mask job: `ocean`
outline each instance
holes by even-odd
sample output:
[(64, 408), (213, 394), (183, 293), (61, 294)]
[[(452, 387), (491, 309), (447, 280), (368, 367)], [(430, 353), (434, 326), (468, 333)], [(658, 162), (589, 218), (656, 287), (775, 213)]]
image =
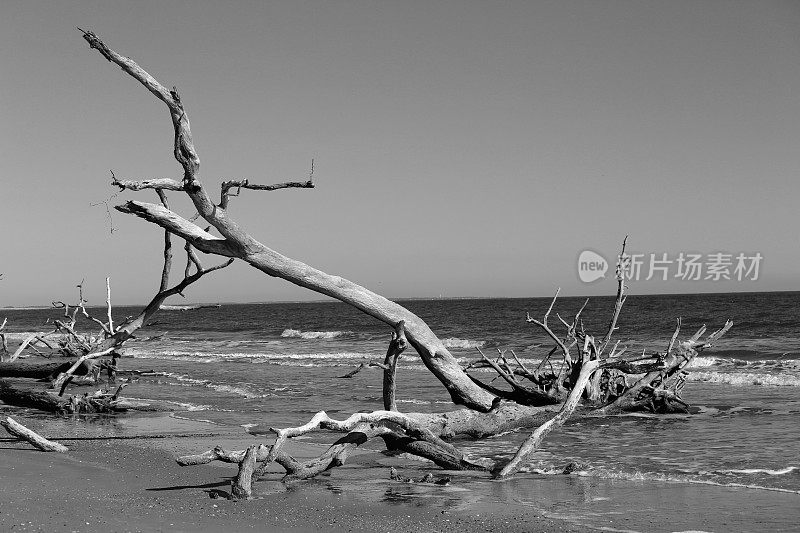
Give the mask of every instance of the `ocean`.
[[(682, 340), (705, 324), (712, 331), (731, 318), (735, 325), (723, 339), (694, 362), (682, 397), (695, 408), (692, 415), (631, 415), (593, 419), (575, 419), (550, 435), (516, 482), (559, 475), (567, 463), (579, 463), (578, 476), (588, 483), (626, 480), (644, 483), (711, 485), (800, 496), (800, 292), (629, 296), (614, 335), (630, 351), (666, 348), (679, 316), (683, 321)], [(306, 303), (225, 304), (220, 307), (185, 311), (161, 311), (128, 345), (120, 369), (141, 372), (123, 394), (133, 398), (174, 401), (176, 416), (248, 428), (252, 433), (269, 435), (268, 428), (301, 425), (320, 409), (339, 419), (356, 412), (382, 409), (380, 369), (365, 369), (351, 379), (339, 378), (363, 362), (381, 362), (391, 333), (387, 326), (339, 302)], [(436, 299), (399, 301), (426, 321), (456, 357), (465, 362), (478, 358), (477, 347), (489, 354), (512, 348), (524, 362), (537, 363), (552, 345), (536, 326), (525, 322), (526, 312), (541, 317), (551, 298), (514, 299)], [(454, 409), (444, 389), (410, 349), (401, 357), (398, 369), (398, 406), (402, 412), (430, 412)], [(12, 310), (0, 310), (0, 318), (7, 317), (11, 345), (32, 331), (47, 331), (46, 321), (59, 317), (59, 311), (46, 309)], [(463, 441), (456, 444), (477, 456), (497, 458), (510, 456), (529, 432), (521, 431), (475, 442)], [(583, 313), (586, 332), (604, 333), (613, 305), (613, 297), (592, 297)], [(553, 311), (570, 317), (582, 306), (584, 298), (559, 298)], [(115, 321), (136, 313), (138, 308), (116, 307)], [(305, 437), (306, 442), (331, 443), (331, 436), (320, 433)], [(82, 331), (92, 327), (80, 322)]]

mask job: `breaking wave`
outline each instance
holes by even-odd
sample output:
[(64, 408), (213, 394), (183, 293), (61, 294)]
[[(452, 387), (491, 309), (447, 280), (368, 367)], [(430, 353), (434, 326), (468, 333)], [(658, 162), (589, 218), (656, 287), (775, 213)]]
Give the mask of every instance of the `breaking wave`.
[(739, 469), (721, 470), (714, 472), (721, 474), (757, 474), (780, 475), (788, 474), (796, 470), (800, 470), (800, 467), (796, 466), (789, 466), (782, 469), (762, 469), (758, 468), (746, 469)]
[[(799, 490), (748, 483), (718, 481), (711, 479), (706, 479), (693, 475), (683, 475), (671, 473), (632, 471), (624, 471), (602, 468), (592, 468), (587, 470), (577, 471), (573, 474), (584, 477), (599, 477), (607, 479), (617, 479), (637, 481), (652, 481), (672, 483), (687, 483), (709, 485), (724, 487), (730, 487), (754, 489), (788, 493), (795, 494), (800, 494)], [(764, 472), (762, 469), (758, 472)]]
[(481, 341), (466, 339), (462, 339), (454, 337), (449, 337), (451, 338), (446, 338), (442, 341), (446, 348), (468, 349), (475, 348), (482, 348), (486, 343), (485, 341)]
[(717, 365), (719, 364), (719, 360), (714, 357), (702, 357), (698, 356), (689, 364), (688, 369), (700, 368), (704, 368)]
[(430, 401), (411, 398), (413, 399), (397, 399), (396, 402), (399, 403), (405, 403), (421, 405), (429, 405), (433, 402)]
[(305, 363), (309, 366), (315, 366), (326, 363), (331, 365), (348, 364), (358, 361), (376, 358), (376, 354), (364, 352), (334, 352), (312, 353), (282, 353), (236, 352), (232, 353), (183, 351), (172, 351), (131, 349), (126, 353), (136, 359), (149, 359), (204, 363), (234, 362), (249, 363), (296, 364)]
[[(127, 396), (124, 399), (135, 402), (151, 403), (155, 401), (172, 404), (185, 411), (203, 411), (211, 409), (210, 405), (197, 404), (186, 402), (179, 402), (179, 401), (160, 399), (162, 400), (155, 400), (147, 398), (142, 398)], [(181, 417), (175, 416), (176, 419)]]
[[(243, 384), (238, 386), (215, 383), (210, 380), (205, 380), (193, 378), (186, 375), (168, 372), (157, 372), (156, 375), (166, 377), (188, 386), (200, 386), (224, 393), (241, 396), (248, 399), (255, 398), (264, 398), (272, 396), (271, 394), (265, 394), (253, 391)], [(191, 410), (203, 410), (201, 409), (188, 409)], [(206, 408), (209, 406), (199, 406)]]
[(345, 331), (308, 331), (304, 332), (300, 330), (292, 329), (286, 329), (281, 333), (281, 337), (288, 338), (301, 338), (306, 340), (321, 339), (330, 339), (339, 337), (345, 335), (351, 334), (353, 332)]
[(782, 373), (780, 374), (758, 373), (736, 373), (716, 372), (713, 371), (709, 372), (691, 372), (688, 377), (689, 381), (713, 383), (722, 383), (737, 386), (762, 385), (763, 386), (781, 386), (800, 387), (800, 376), (796, 375)]

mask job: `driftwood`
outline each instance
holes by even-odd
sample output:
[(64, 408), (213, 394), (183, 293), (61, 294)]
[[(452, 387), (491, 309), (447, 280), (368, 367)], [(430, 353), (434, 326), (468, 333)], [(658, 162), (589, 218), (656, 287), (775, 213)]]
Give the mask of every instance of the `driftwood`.
[(167, 402), (144, 402), (130, 400), (120, 396), (121, 391), (128, 383), (123, 383), (113, 390), (94, 389), (90, 392), (81, 393), (65, 396), (50, 390), (42, 390), (33, 383), (24, 380), (0, 379), (0, 401), (8, 405), (32, 408), (51, 413), (62, 414), (122, 413), (127, 411), (158, 412), (175, 411), (175, 405)]
[(0, 420), (0, 424), (5, 428), (8, 433), (14, 436), (27, 441), (36, 448), (42, 451), (63, 453), (68, 451), (68, 448), (62, 444), (51, 441), (39, 435), (33, 431), (20, 424), (10, 417), (8, 417), (4, 420)]
[(239, 471), (235, 479), (232, 483), (231, 490), (232, 499), (250, 499), (252, 495), (252, 477), (256, 467), (256, 450), (257, 446), (253, 445), (246, 452), (240, 464)]
[[(27, 378), (48, 380), (52, 379), (60, 373), (66, 371), (72, 366), (73, 362), (64, 362), (53, 361), (40, 363), (22, 362), (12, 362), (0, 363), (0, 377), (9, 378)], [(85, 374), (87, 370), (86, 366), (76, 370), (74, 374), (78, 375)]]
[(370, 368), (380, 368), (384, 369), (387, 367), (381, 363), (373, 362), (362, 362), (356, 367), (351, 371), (341, 376), (338, 376), (339, 379), (348, 379), (352, 378), (363, 370)]
[(3, 331), (7, 323), (7, 318), (5, 318), (0, 326), (0, 361), (4, 361), (6, 356), (8, 355), (8, 347), (7, 340)]
[(8, 362), (12, 362), (16, 360), (22, 353), (27, 346), (32, 342), (42, 335), (44, 333), (34, 333), (25, 338), (12, 355), (8, 358)]
[[(400, 305), (338, 276), (333, 276), (278, 253), (255, 239), (233, 220), (229, 212), (229, 201), (244, 189), (269, 191), (290, 188), (313, 188), (313, 168), (308, 180), (261, 186), (244, 180), (222, 182), (219, 202), (214, 202), (199, 178), (200, 160), (193, 143), (187, 111), (176, 89), (168, 90), (134, 61), (113, 51), (91, 31), (80, 30), (89, 46), (141, 84), (168, 108), (174, 131), (174, 156), (183, 171), (180, 179), (119, 180), (112, 172), (112, 184), (126, 191), (156, 190), (162, 204), (129, 201), (115, 208), (121, 212), (134, 215), (165, 229), (165, 259), (171, 234), (186, 240), (190, 263), (200, 270), (193, 248), (204, 253), (240, 259), (260, 271), (347, 303), (393, 328), (393, 336), (383, 364), (374, 363), (384, 369), (383, 396), (385, 410), (355, 414), (344, 420), (333, 420), (322, 411), (301, 427), (277, 429), (273, 445), (253, 445), (245, 451), (228, 452), (220, 448), (177, 459), (181, 465), (198, 464), (215, 460), (241, 464), (232, 489), (233, 498), (250, 498), (252, 480), (258, 478), (274, 461), (286, 470), (285, 482), (305, 479), (344, 463), (349, 451), (372, 438), (381, 437), (389, 448), (422, 456), (450, 469), (487, 469), (500, 478), (514, 473), (549, 432), (564, 423), (578, 408), (603, 414), (603, 408), (660, 410), (680, 405), (681, 373), (690, 360), (728, 330), (730, 323), (701, 343), (702, 332), (674, 349), (676, 334), (666, 351), (634, 360), (620, 358), (625, 350), (610, 344), (624, 300), (625, 241), (617, 268), (618, 292), (609, 327), (598, 340), (584, 331), (579, 311), (570, 323), (558, 316), (567, 333), (558, 336), (547, 322), (559, 292), (542, 320), (528, 316), (528, 322), (541, 328), (555, 344), (536, 369), (526, 368), (512, 351), (513, 363), (502, 352), (496, 361), (482, 354), (480, 365), (493, 369), (511, 390), (485, 383), (462, 367), (423, 320)], [(398, 357), (407, 344), (412, 345), (429, 371), (442, 382), (454, 403), (467, 408), (448, 413), (403, 414), (396, 411), (395, 378)], [(482, 437), (521, 427), (537, 428), (514, 456), (494, 464), (469, 458), (443, 439), (458, 436)], [(319, 429), (346, 433), (319, 457), (301, 464), (285, 452), (284, 445), (290, 439)], [(197, 214), (187, 219), (169, 209), (164, 191), (179, 191), (189, 196)], [(625, 375), (645, 369), (648, 373), (629, 387)], [(192, 222), (201, 218), (209, 225), (206, 229)]]

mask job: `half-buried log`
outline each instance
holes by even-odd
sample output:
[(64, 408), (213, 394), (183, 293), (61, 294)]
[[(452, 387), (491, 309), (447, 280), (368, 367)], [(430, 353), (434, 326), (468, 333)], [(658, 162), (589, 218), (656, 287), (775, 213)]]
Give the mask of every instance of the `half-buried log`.
[(33, 431), (20, 424), (10, 417), (8, 417), (4, 420), (0, 420), (0, 424), (5, 428), (8, 433), (14, 436), (27, 441), (35, 447), (42, 451), (63, 453), (68, 451), (67, 447), (61, 444), (49, 440), (39, 435)]

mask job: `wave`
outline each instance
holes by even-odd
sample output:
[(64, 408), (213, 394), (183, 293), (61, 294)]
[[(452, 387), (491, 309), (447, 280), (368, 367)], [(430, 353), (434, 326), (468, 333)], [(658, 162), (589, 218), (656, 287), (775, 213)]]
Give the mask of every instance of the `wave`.
[(652, 481), (672, 483), (687, 483), (709, 485), (724, 487), (743, 488), (781, 492), (795, 494), (800, 494), (800, 490), (775, 487), (746, 483), (728, 482), (723, 482), (699, 478), (692, 475), (682, 475), (656, 472), (626, 471), (613, 470), (602, 468), (583, 470), (574, 472), (574, 474), (583, 477), (598, 477), (608, 479), (616, 479), (636, 481)]
[(443, 343), (446, 348), (471, 349), (474, 348), (482, 348), (486, 343), (485, 341), (481, 341), (466, 339), (462, 339), (453, 337), (443, 339)]
[(352, 332), (346, 331), (308, 331), (304, 332), (300, 330), (290, 329), (286, 329), (281, 333), (281, 337), (288, 338), (301, 338), (306, 340), (321, 339), (330, 339), (340, 337), (340, 336), (352, 334)]
[(784, 475), (800, 469), (798, 466), (790, 466), (780, 469), (762, 469), (758, 468), (746, 469), (739, 469), (721, 470), (715, 471), (715, 473), (722, 474), (757, 474), (780, 475)]
[(688, 369), (700, 368), (704, 368), (718, 365), (721, 361), (715, 357), (702, 357), (698, 356), (689, 364)]
[(741, 368), (742, 367), (747, 367), (755, 369), (777, 369), (800, 370), (800, 360), (784, 358), (748, 360), (729, 357), (703, 357), (697, 356), (687, 368), (702, 368), (715, 366)]
[(753, 385), (770, 386), (783, 386), (800, 387), (800, 376), (796, 375), (788, 374), (750, 373), (736, 373), (716, 372), (712, 371), (710, 372), (691, 372), (688, 376), (688, 380), (695, 382), (722, 383), (737, 386)]
[(159, 402), (173, 404), (185, 411), (203, 411), (211, 409), (211, 405), (196, 404), (185, 402), (181, 402), (173, 400), (167, 400), (163, 399), (159, 400), (155, 400), (147, 398), (140, 398), (128, 396), (124, 396), (126, 400), (130, 400), (136, 402), (141, 402), (152, 403), (157, 401)]
[(255, 392), (243, 385), (237, 386), (225, 384), (215, 383), (210, 380), (205, 380), (193, 378), (186, 375), (168, 372), (157, 372), (154, 374), (172, 379), (180, 383), (191, 386), (193, 385), (202, 386), (220, 392), (241, 396), (248, 399), (257, 398), (264, 398), (272, 396), (272, 394), (266, 394)]
[(364, 352), (333, 352), (311, 353), (287, 353), (235, 352), (229, 353), (217, 352), (175, 351), (149, 350), (133, 349), (128, 351), (128, 355), (134, 358), (147, 359), (157, 359), (199, 361), (215, 360), (215, 362), (240, 359), (251, 360), (304, 360), (308, 359), (315, 360), (326, 360), (377, 359), (377, 354)]

